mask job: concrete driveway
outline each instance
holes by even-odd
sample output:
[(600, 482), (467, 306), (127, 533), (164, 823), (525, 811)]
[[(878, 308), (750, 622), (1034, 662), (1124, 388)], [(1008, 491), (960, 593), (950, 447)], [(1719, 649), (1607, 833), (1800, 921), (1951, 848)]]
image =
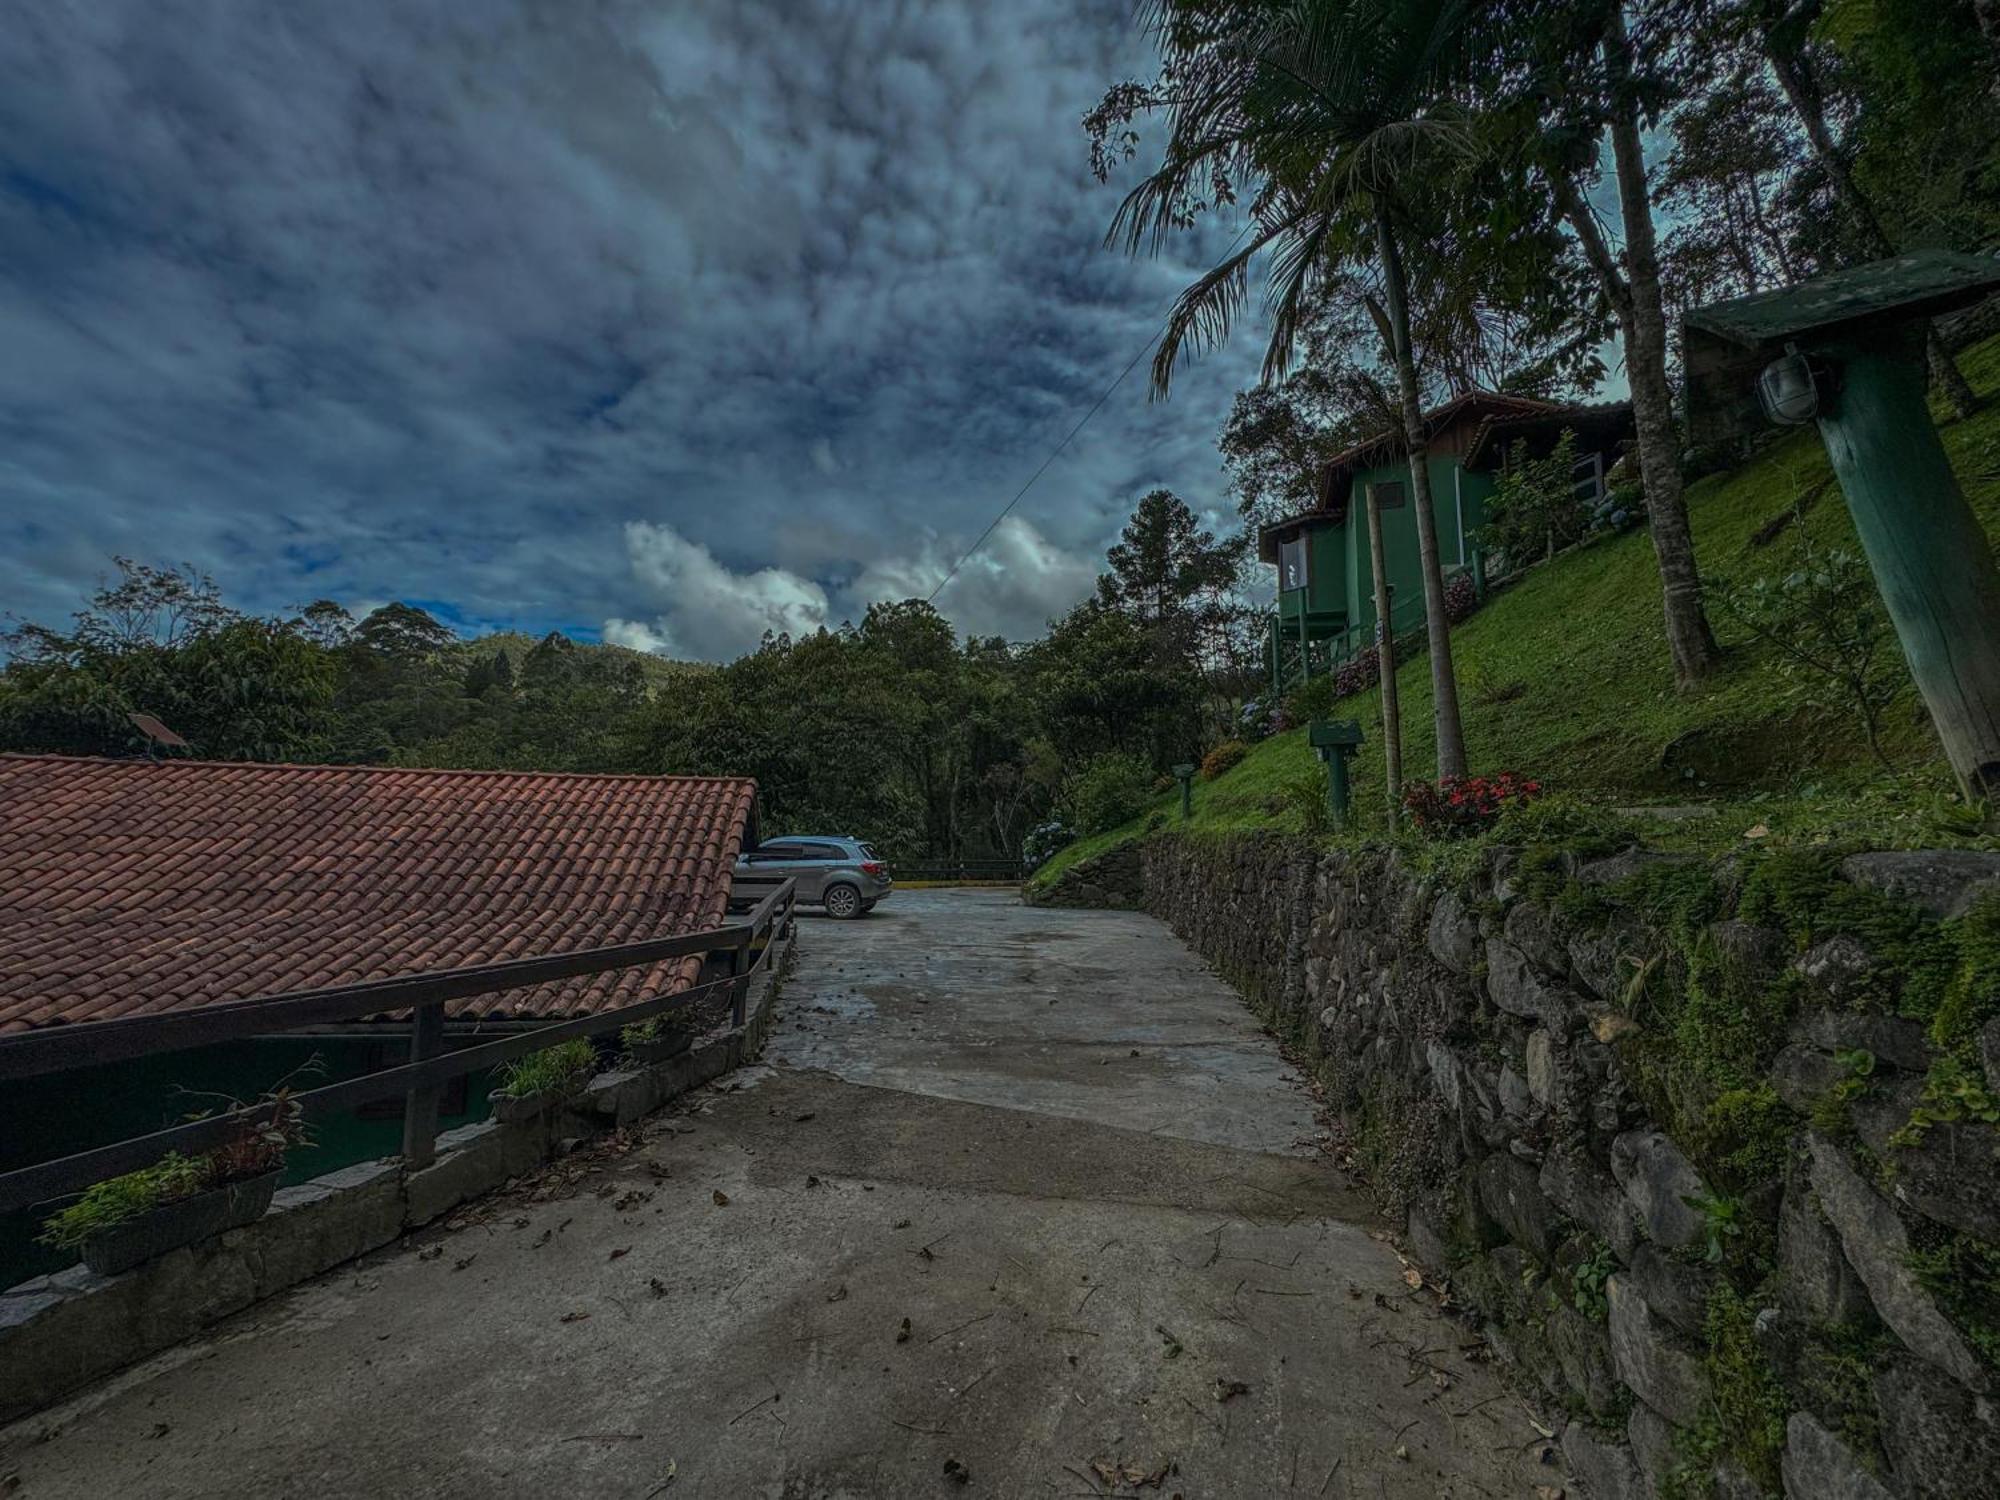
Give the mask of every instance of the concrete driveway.
[(250, 1313), (0, 1437), (0, 1480), (21, 1496), (704, 1496), (810, 1500), (918, 1496), (1531, 1496), (1561, 1478), (1541, 1461), (1546, 1444), (1468, 1335), (1409, 1287), (1368, 1206), (1318, 1154), (1310, 1096), (1240, 1003), (1157, 923), (1141, 915), (1025, 910), (1008, 892), (903, 892), (858, 923), (807, 918), (768, 1060), (644, 1129)]

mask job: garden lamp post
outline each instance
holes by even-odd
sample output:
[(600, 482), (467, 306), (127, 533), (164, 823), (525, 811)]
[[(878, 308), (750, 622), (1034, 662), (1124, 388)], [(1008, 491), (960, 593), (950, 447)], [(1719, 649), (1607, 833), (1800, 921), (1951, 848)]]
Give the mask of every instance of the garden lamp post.
[(1191, 789), (1192, 779), (1197, 768), (1193, 763), (1180, 763), (1171, 767), (1172, 774), (1176, 777), (1179, 785), (1181, 809), (1181, 817), (1183, 821), (1191, 820)]
[(2000, 259), (1943, 252), (1920, 252), (1857, 266), (1778, 291), (1716, 303), (1686, 315), (1684, 337), (1691, 437), (1698, 445), (1741, 438), (1766, 421), (1788, 426), (1816, 422), (1898, 638), (1957, 779), (1968, 798), (2000, 796), (2000, 577), (1989, 541), (1958, 485), (1927, 408), (1924, 330), (1927, 318), (1975, 303), (2000, 287)]
[(1328, 800), (1335, 827), (1347, 828), (1350, 812), (1349, 761), (1363, 743), (1363, 732), (1358, 721), (1349, 720), (1333, 721), (1315, 720), (1310, 723), (1308, 734), (1310, 746), (1326, 765), (1328, 777)]

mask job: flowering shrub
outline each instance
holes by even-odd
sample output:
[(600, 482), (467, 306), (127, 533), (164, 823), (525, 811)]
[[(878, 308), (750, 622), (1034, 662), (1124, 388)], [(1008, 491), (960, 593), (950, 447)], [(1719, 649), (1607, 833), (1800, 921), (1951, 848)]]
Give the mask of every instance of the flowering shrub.
[(1415, 827), (1428, 835), (1443, 837), (1470, 835), (1488, 829), (1510, 807), (1526, 805), (1541, 793), (1540, 783), (1511, 772), (1494, 775), (1448, 778), (1440, 783), (1416, 782), (1405, 787), (1403, 803)]
[(1363, 691), (1376, 684), (1379, 679), (1379, 662), (1375, 646), (1370, 646), (1354, 654), (1337, 668), (1333, 676), (1335, 697), (1344, 697)]
[(1254, 743), (1286, 728), (1284, 712), (1281, 705), (1253, 698), (1244, 704), (1239, 715), (1240, 736), (1247, 742)]
[(1203, 781), (1213, 781), (1242, 761), (1248, 753), (1250, 747), (1241, 740), (1230, 740), (1218, 744), (1208, 752), (1201, 764), (1200, 773)]
[(1446, 584), (1444, 594), (1444, 610), (1448, 622), (1455, 625), (1466, 619), (1477, 609), (1479, 601), (1473, 581), (1469, 574), (1462, 572), (1453, 576)]
[(1023, 862), (1031, 870), (1037, 868), (1055, 853), (1075, 839), (1072, 831), (1058, 818), (1043, 823), (1028, 831), (1023, 840), (1022, 849)]

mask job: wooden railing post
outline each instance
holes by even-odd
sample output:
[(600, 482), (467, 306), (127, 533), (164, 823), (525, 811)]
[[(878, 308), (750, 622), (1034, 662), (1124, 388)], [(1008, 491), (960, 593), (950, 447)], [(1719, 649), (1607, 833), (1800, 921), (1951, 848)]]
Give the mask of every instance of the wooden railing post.
[[(439, 1105), (441, 1090), (437, 1083), (419, 1084), (406, 1093), (402, 1155), (408, 1168), (428, 1167), (435, 1159)], [(442, 1046), (444, 1019), (443, 1003), (437, 1002), (416, 1007), (413, 1012), (410, 1063), (420, 1063), (438, 1055)]]
[(731, 951), (732, 1027), (740, 1028), (745, 1024), (746, 1002), (749, 981), (748, 968), (750, 934), (746, 934), (742, 943)]

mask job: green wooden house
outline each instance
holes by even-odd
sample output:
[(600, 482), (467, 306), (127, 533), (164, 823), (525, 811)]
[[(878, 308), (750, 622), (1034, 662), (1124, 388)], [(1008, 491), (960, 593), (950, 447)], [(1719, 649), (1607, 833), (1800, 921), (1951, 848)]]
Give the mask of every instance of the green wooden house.
[[(1357, 444), (1332, 459), (1322, 472), (1315, 507), (1262, 528), (1258, 556), (1277, 570), (1277, 602), (1267, 624), (1266, 663), (1272, 694), (1283, 695), (1311, 676), (1328, 672), (1376, 639), (1376, 603), (1365, 499), (1372, 488), (1381, 508), (1393, 630), (1398, 634), (1421, 626), (1424, 609), (1411, 467), (1400, 431), (1390, 431)], [(1606, 475), (1632, 431), (1628, 404), (1573, 406), (1475, 390), (1426, 412), (1428, 472), (1440, 555), (1446, 577), (1466, 573), (1483, 593), (1487, 564), (1474, 541), (1498, 474), (1519, 442), (1536, 455), (1552, 449), (1566, 429), (1577, 435), (1576, 483), (1590, 501), (1603, 497)]]

